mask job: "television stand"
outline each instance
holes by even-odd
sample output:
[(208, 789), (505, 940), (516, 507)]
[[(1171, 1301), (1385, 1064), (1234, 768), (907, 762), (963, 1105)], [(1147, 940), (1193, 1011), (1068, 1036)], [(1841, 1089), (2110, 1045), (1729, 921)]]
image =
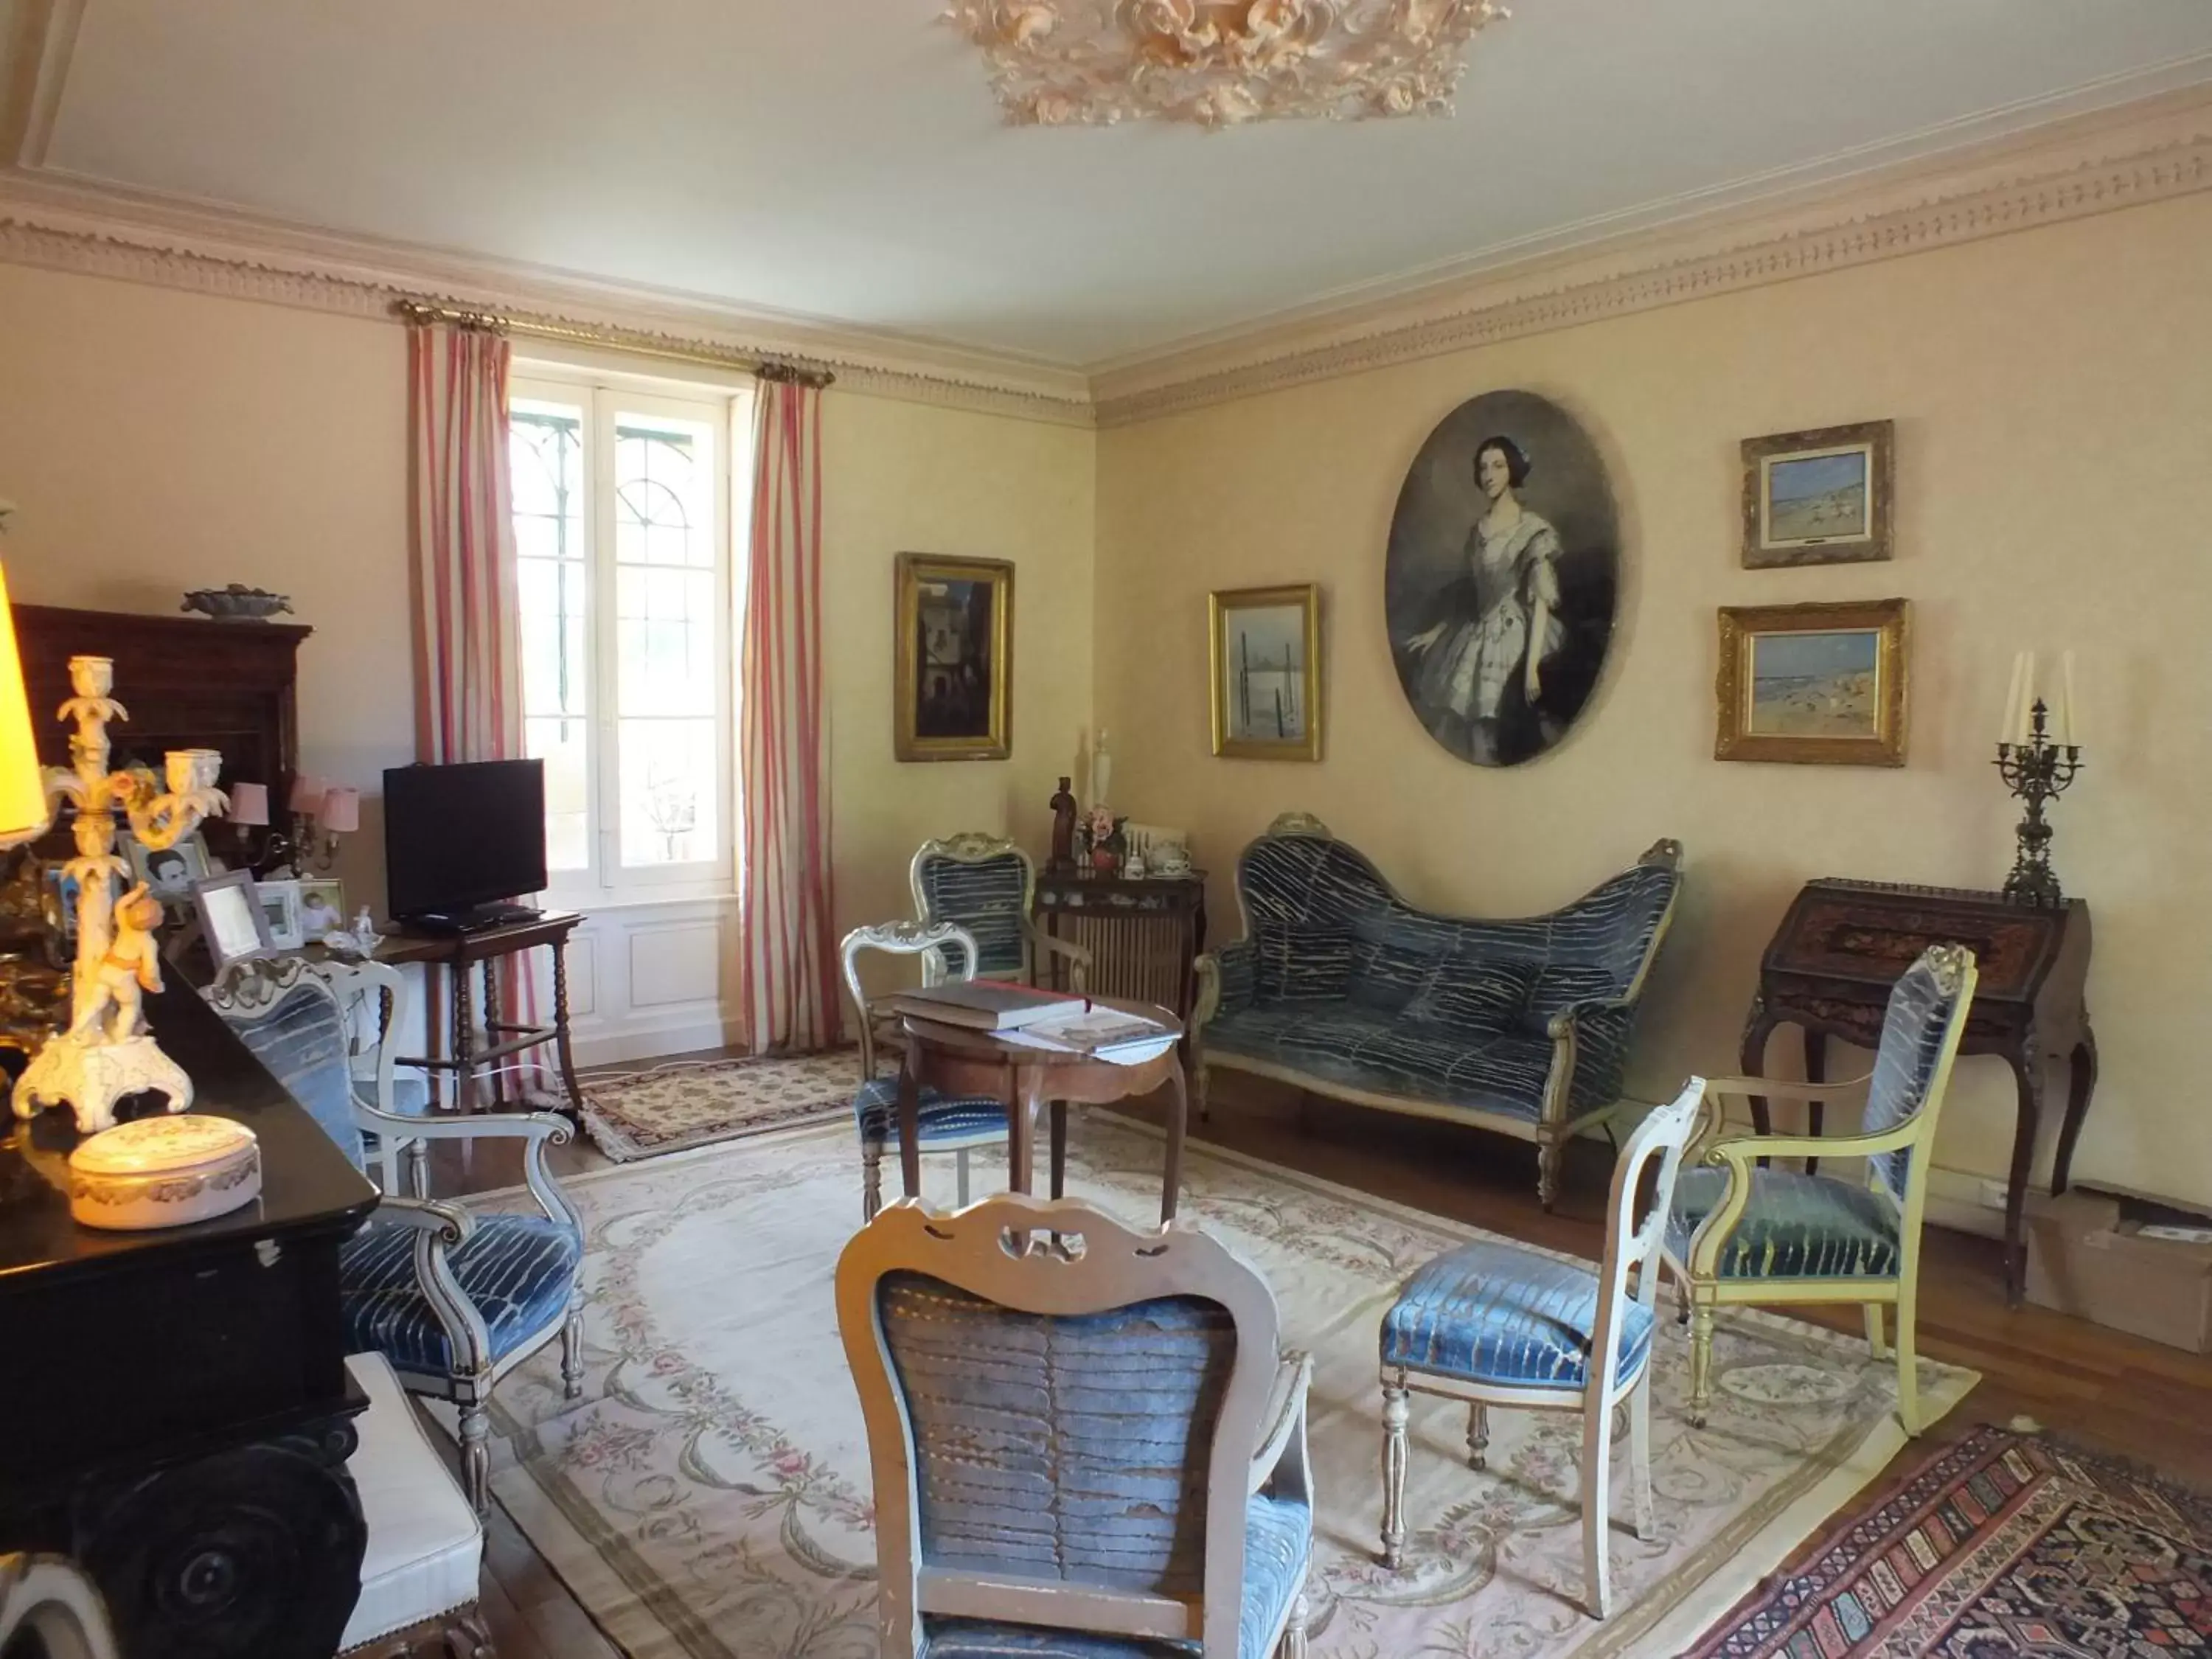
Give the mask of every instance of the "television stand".
[[(429, 987), (431, 1008), (444, 1000), (451, 1010), (442, 1043), (434, 1016), (425, 1020), (433, 1054), (398, 1059), (398, 1063), (422, 1069), (432, 1079), (434, 1097), (441, 1093), (435, 1082), (441, 1073), (453, 1079), (453, 1097), (435, 1103), (466, 1113), (479, 1109), (480, 1073), (490, 1072), (490, 1105), (496, 1109), (507, 1105), (503, 1073), (515, 1056), (552, 1043), (570, 1115), (580, 1118), (581, 1098), (572, 1058), (564, 951), (568, 938), (584, 918), (576, 913), (524, 911), (522, 920), (495, 923), (473, 932), (427, 932), (410, 921), (382, 940), (376, 959), (391, 963), (421, 963), (444, 980)], [(520, 1022), (502, 1018), (499, 969), (504, 960), (541, 946), (551, 950), (553, 1004), (550, 1022)], [(476, 1017), (470, 969), (478, 968), (483, 1004), (481, 1032)]]

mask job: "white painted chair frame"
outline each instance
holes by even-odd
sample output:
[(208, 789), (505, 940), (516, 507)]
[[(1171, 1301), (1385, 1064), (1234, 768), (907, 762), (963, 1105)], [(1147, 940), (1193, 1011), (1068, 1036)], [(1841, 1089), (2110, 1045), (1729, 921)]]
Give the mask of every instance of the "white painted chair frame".
[[(1610, 1520), (1610, 1468), (1614, 1407), (1627, 1401), (1631, 1448), (1631, 1488), (1636, 1535), (1648, 1540), (1655, 1535), (1650, 1480), (1650, 1397), (1656, 1351), (1656, 1331), (1644, 1362), (1632, 1378), (1620, 1376), (1620, 1334), (1632, 1302), (1650, 1310), (1655, 1306), (1666, 1221), (1672, 1207), (1674, 1182), (1705, 1091), (1704, 1080), (1692, 1077), (1674, 1101), (1649, 1112), (1617, 1159), (1608, 1202), (1605, 1251), (1598, 1270), (1598, 1311), (1589, 1363), (1597, 1374), (1579, 1389), (1481, 1384), (1391, 1365), (1382, 1368), (1384, 1509), (1381, 1555), (1387, 1570), (1400, 1569), (1406, 1533), (1405, 1494), (1409, 1453), (1409, 1395), (1419, 1392), (1468, 1405), (1468, 1466), (1484, 1468), (1488, 1439), (1487, 1412), (1492, 1407), (1574, 1410), (1584, 1417), (1580, 1468), (1587, 1610), (1600, 1620), (1608, 1616), (1611, 1598), (1607, 1538)], [(1633, 1215), (1644, 1173), (1653, 1158), (1661, 1160), (1653, 1202), (1640, 1228)], [(1628, 1287), (1631, 1273), (1638, 1278), (1632, 1296)]]
[[(857, 927), (844, 936), (840, 947), (841, 968), (846, 989), (855, 1007), (862, 1081), (875, 1079), (877, 1033), (859, 973), (858, 958), (863, 951), (875, 951), (894, 955), (922, 955), (925, 962), (942, 961), (941, 948), (950, 943), (961, 950), (963, 969), (951, 975), (950, 982), (964, 982), (975, 977), (977, 943), (966, 929), (951, 922), (930, 924), (900, 921)], [(1009, 1133), (1002, 1120), (999, 1127), (958, 1138), (939, 1139), (924, 1149), (927, 1153), (951, 1152), (955, 1158), (957, 1202), (963, 1208), (969, 1202), (969, 1152), (975, 1147), (1006, 1143)], [(887, 1141), (862, 1139), (864, 1224), (873, 1218), (881, 1206), (881, 1164)], [(939, 978), (933, 983), (948, 982), (941, 973)]]
[(396, 1159), (404, 1148), (413, 1181), (423, 1180), (423, 1141), (522, 1137), (524, 1180), (545, 1217), (581, 1231), (580, 1217), (545, 1166), (545, 1149), (572, 1139), (570, 1123), (556, 1113), (483, 1114), (447, 1119), (392, 1112), (394, 1063), (389, 1034), (403, 1027), (407, 983), (392, 965), (374, 963), (326, 964), (286, 957), (242, 961), (224, 972), (203, 994), (221, 1014), (250, 1023), (270, 1012), (297, 985), (311, 981), (330, 998), (343, 1024), (347, 1004), (337, 987), (369, 988), (395, 999), (375, 1066), (374, 1105), (354, 1097), (356, 1126), (377, 1137), (386, 1184), (375, 1217), (413, 1230), (416, 1279), (446, 1336), (454, 1364), (449, 1375), (393, 1365), (407, 1391), (451, 1401), (458, 1409), (465, 1491), (479, 1516), (487, 1512), (489, 1498), (488, 1402), (498, 1382), (559, 1334), (565, 1395), (578, 1398), (582, 1386), (580, 1275), (562, 1322), (495, 1361), (483, 1319), (460, 1288), (448, 1256), (474, 1232), (477, 1218), (465, 1206), (398, 1190)]
[[(1047, 954), (1065, 957), (1068, 966), (1068, 990), (1083, 993), (1093, 957), (1086, 948), (1055, 937), (1039, 927), (1034, 918), (1036, 878), (1035, 865), (1028, 854), (1010, 839), (971, 831), (924, 842), (909, 862), (909, 884), (917, 925), (931, 925), (930, 904), (923, 880), (924, 866), (934, 859), (969, 864), (986, 863), (1007, 855), (1018, 860), (1023, 868), (1021, 929), (1024, 944), (1025, 969), (1031, 983), (1038, 983)], [(949, 969), (941, 950), (933, 950), (923, 959), (924, 985), (944, 983)], [(975, 960), (972, 942), (964, 958), (970, 969), (963, 977), (973, 977)]]
[[(1006, 1194), (948, 1215), (912, 1199), (891, 1205), (847, 1243), (835, 1278), (839, 1327), (866, 1421), (877, 1515), (880, 1659), (914, 1659), (924, 1651), (923, 1615), (1006, 1621), (1067, 1631), (1201, 1644), (1201, 1659), (1238, 1659), (1248, 1499), (1267, 1484), (1311, 1504), (1305, 1431), (1310, 1356), (1280, 1350), (1279, 1311), (1264, 1279), (1225, 1244), (1181, 1219), (1154, 1231), (1135, 1232), (1082, 1202)], [(882, 1333), (878, 1286), (887, 1273), (921, 1273), (1011, 1310), (1044, 1316), (1082, 1316), (1167, 1297), (1200, 1297), (1227, 1310), (1236, 1331), (1236, 1358), (1212, 1431), (1200, 1595), (1195, 1600), (1017, 1575), (957, 1572), (922, 1565), (913, 1431)], [(1261, 1651), (1305, 1659), (1308, 1599), (1301, 1589)]]
[[(1751, 1096), (1831, 1102), (1870, 1084), (1872, 1073), (1843, 1082), (1814, 1084), (1741, 1077), (1710, 1079), (1706, 1086), (1715, 1105), (1694, 1160), (1723, 1164), (1729, 1181), (1723, 1198), (1689, 1240), (1686, 1262), (1668, 1254), (1665, 1263), (1676, 1279), (1679, 1310), (1692, 1327), (1692, 1356), (1689, 1421), (1702, 1428), (1710, 1409), (1713, 1328), (1717, 1307), (1861, 1304), (1873, 1357), (1885, 1358), (1884, 1308), (1895, 1310), (1899, 1417), (1908, 1437), (1921, 1432), (1917, 1370), (1917, 1296), (1921, 1239), (1935, 1133), (1977, 985), (1978, 968), (1972, 953), (1956, 947), (1936, 947), (1938, 975), (1955, 975), (1956, 991), (1926, 1094), (1917, 1112), (1887, 1130), (1876, 1134), (1803, 1136), (1717, 1133), (1727, 1119), (1722, 1100)], [(1899, 1270), (1893, 1277), (1764, 1278), (1722, 1276), (1717, 1272), (1720, 1252), (1749, 1204), (1752, 1168), (1761, 1159), (1866, 1159), (1864, 1178), (1881, 1202), (1894, 1206), (1899, 1226)], [(1874, 1156), (1909, 1148), (1911, 1152), (1901, 1204), (1876, 1176)]]
[(0, 1553), (0, 1651), (47, 1659), (118, 1659), (119, 1650), (100, 1592), (88, 1575), (70, 1559), (49, 1554)]

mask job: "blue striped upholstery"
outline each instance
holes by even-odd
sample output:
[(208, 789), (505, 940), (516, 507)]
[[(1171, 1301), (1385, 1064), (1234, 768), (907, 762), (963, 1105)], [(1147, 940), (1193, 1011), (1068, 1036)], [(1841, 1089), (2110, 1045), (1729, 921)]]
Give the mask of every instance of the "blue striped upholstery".
[[(581, 1254), (581, 1241), (574, 1229), (538, 1215), (480, 1216), (470, 1237), (447, 1254), (462, 1292), (484, 1320), (495, 1362), (564, 1318)], [(458, 1368), (444, 1329), (419, 1287), (413, 1257), (414, 1229), (373, 1219), (341, 1249), (340, 1298), (350, 1352), (380, 1351), (402, 1370), (447, 1376)]]
[[(1940, 1057), (1945, 1030), (1956, 1005), (1956, 992), (1947, 994), (1924, 957), (1900, 977), (1889, 999), (1863, 1120), (1863, 1133), (1872, 1135), (1898, 1127), (1920, 1111), (1926, 1103)], [(1893, 1197), (1902, 1203), (1913, 1153), (1910, 1147), (1877, 1155), (1871, 1162)]]
[[(1507, 1243), (1477, 1241), (1438, 1256), (1410, 1277), (1382, 1322), (1380, 1352), (1382, 1364), (1494, 1386), (1577, 1390), (1584, 1387), (1598, 1310), (1599, 1275), (1587, 1264), (1561, 1261)], [(1651, 1310), (1631, 1300), (1625, 1304), (1620, 1338), (1620, 1380), (1633, 1379), (1650, 1357), (1653, 1321)]]
[[(1752, 1190), (1746, 1209), (1720, 1250), (1716, 1271), (1722, 1279), (1895, 1277), (1900, 1262), (1899, 1214), (1886, 1197), (1859, 1183), (1771, 1167), (1751, 1169)], [(1720, 1203), (1726, 1188), (1727, 1170), (1710, 1167), (1685, 1170), (1679, 1180), (1668, 1233), (1668, 1249), (1679, 1261), (1687, 1262), (1690, 1239), (1703, 1219)]]
[(1205, 1051), (1269, 1062), (1326, 1084), (1534, 1121), (1540, 1115), (1554, 1058), (1548, 1023), (1564, 1014), (1574, 1024), (1574, 1072), (1565, 1089), (1568, 1118), (1619, 1098), (1634, 1024), (1633, 1005), (1624, 1006), (1678, 886), (1678, 872), (1666, 862), (1641, 863), (1550, 915), (1503, 922), (1434, 915), (1407, 906), (1360, 853), (1322, 835), (1281, 835), (1255, 840), (1240, 858), (1238, 878), (1252, 939), (1216, 952), (1222, 994), (1202, 1036)]
[[(917, 877), (923, 902), (921, 921), (929, 923), (949, 921), (963, 926), (975, 938), (980, 960), (972, 971), (979, 975), (1019, 978), (1028, 971), (1024, 905), (1031, 878), (1029, 866), (1020, 853), (1012, 851), (974, 863), (945, 857), (927, 858), (920, 861)], [(965, 972), (957, 945), (943, 947), (949, 970), (957, 978)]]
[(363, 1141), (355, 1117), (355, 1096), (345, 1024), (336, 1000), (320, 981), (307, 980), (290, 990), (258, 1018), (227, 1017), (227, 1021), (253, 1054), (341, 1149), (357, 1170), (363, 1168)]
[[(991, 1097), (945, 1097), (932, 1088), (921, 1089), (917, 1120), (923, 1148), (1007, 1133), (1007, 1109), (1004, 1103)], [(899, 1142), (896, 1103), (897, 1079), (886, 1077), (864, 1082), (854, 1100), (856, 1126), (865, 1144), (896, 1147)]]

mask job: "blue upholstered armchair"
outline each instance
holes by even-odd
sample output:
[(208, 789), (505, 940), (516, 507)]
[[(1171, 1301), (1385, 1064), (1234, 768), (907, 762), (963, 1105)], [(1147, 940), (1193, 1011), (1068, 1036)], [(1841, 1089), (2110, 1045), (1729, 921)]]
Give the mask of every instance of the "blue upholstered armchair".
[(1419, 910), (1401, 898), (1371, 862), (1309, 815), (1289, 814), (1246, 848), (1237, 864), (1237, 889), (1246, 937), (1199, 959), (1199, 993), (1192, 1022), (1201, 1115), (1213, 1068), (1242, 1070), (1378, 1109), (1479, 1125), (1537, 1144), (1539, 1196), (1549, 1206), (1565, 1142), (1617, 1111), (1639, 1000), (1670, 923), (1680, 884), (1679, 843), (1658, 842), (1633, 866), (1559, 910), (1514, 921), (1466, 919)]
[[(1029, 856), (1012, 842), (974, 831), (924, 843), (910, 863), (910, 881), (916, 920), (925, 925), (951, 922), (966, 929), (976, 939), (980, 959), (966, 975), (1032, 983), (1053, 983), (1046, 957), (1057, 957), (1064, 965), (1065, 989), (1084, 990), (1091, 960), (1088, 951), (1043, 932), (1033, 920), (1036, 873)], [(924, 957), (925, 984), (942, 983), (947, 973), (960, 965), (941, 948)]]
[[(557, 1335), (563, 1340), (563, 1377), (571, 1398), (580, 1391), (581, 1223), (545, 1167), (544, 1149), (570, 1139), (568, 1124), (556, 1114), (483, 1115), (451, 1121), (394, 1113), (391, 1055), (385, 1043), (366, 1100), (351, 1072), (347, 1014), (329, 982), (313, 963), (289, 958), (234, 965), (204, 994), (233, 1030), (357, 1166), (364, 1167), (364, 1131), (380, 1138), (388, 1188), (368, 1224), (342, 1249), (339, 1292), (349, 1350), (381, 1352), (408, 1390), (454, 1401), (459, 1409), (465, 1488), (480, 1515), (487, 1508), (489, 1473), (486, 1408), (495, 1382)], [(388, 1190), (397, 1154), (429, 1139), (522, 1137), (525, 1178), (541, 1214), (477, 1214), (459, 1206)], [(369, 974), (394, 1000), (390, 1027), (404, 1020), (406, 982), (387, 965), (344, 969), (350, 980)]]
[(945, 1216), (914, 1200), (889, 1206), (846, 1246), (836, 1274), (839, 1325), (867, 1424), (878, 1535), (879, 1654), (886, 1659), (995, 1659), (1018, 1655), (1153, 1659), (1172, 1650), (1200, 1659), (1303, 1659), (1312, 1521), (1304, 1429), (1310, 1360), (1279, 1352), (1278, 1311), (1263, 1279), (1225, 1246), (1186, 1222), (1136, 1233), (1085, 1205), (1006, 1194)]
[[(1686, 1171), (1679, 1184), (1665, 1251), (1693, 1325), (1691, 1419), (1702, 1425), (1711, 1395), (1714, 1312), (1722, 1304), (1862, 1304), (1871, 1351), (1883, 1355), (1885, 1304), (1895, 1309), (1899, 1418), (1907, 1434), (1918, 1434), (1915, 1323), (1919, 1249), (1932, 1141), (1978, 976), (1973, 954), (1959, 945), (1938, 945), (1926, 951), (1893, 988), (1872, 1073), (1854, 1083), (1806, 1085), (1751, 1079), (1716, 1079), (1706, 1085), (1712, 1098), (1744, 1095), (1831, 1099), (1863, 1084), (1869, 1089), (1859, 1135), (1786, 1136), (1739, 1133), (1703, 1140), (1697, 1152), (1710, 1165)], [(1784, 1169), (1771, 1159), (1865, 1160), (1857, 1179)]]

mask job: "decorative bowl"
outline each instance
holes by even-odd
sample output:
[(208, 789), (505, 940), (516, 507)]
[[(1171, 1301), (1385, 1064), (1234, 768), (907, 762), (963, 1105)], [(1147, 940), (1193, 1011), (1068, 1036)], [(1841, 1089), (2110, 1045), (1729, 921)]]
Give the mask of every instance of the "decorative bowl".
[(179, 610), (187, 612), (200, 612), (220, 621), (267, 621), (274, 613), (292, 613), (289, 597), (234, 582), (226, 587), (187, 591)]
[(187, 1114), (135, 1120), (90, 1136), (69, 1158), (70, 1212), (80, 1224), (98, 1229), (134, 1231), (185, 1224), (229, 1212), (258, 1197), (262, 1182), (258, 1140), (252, 1129), (230, 1120)]

